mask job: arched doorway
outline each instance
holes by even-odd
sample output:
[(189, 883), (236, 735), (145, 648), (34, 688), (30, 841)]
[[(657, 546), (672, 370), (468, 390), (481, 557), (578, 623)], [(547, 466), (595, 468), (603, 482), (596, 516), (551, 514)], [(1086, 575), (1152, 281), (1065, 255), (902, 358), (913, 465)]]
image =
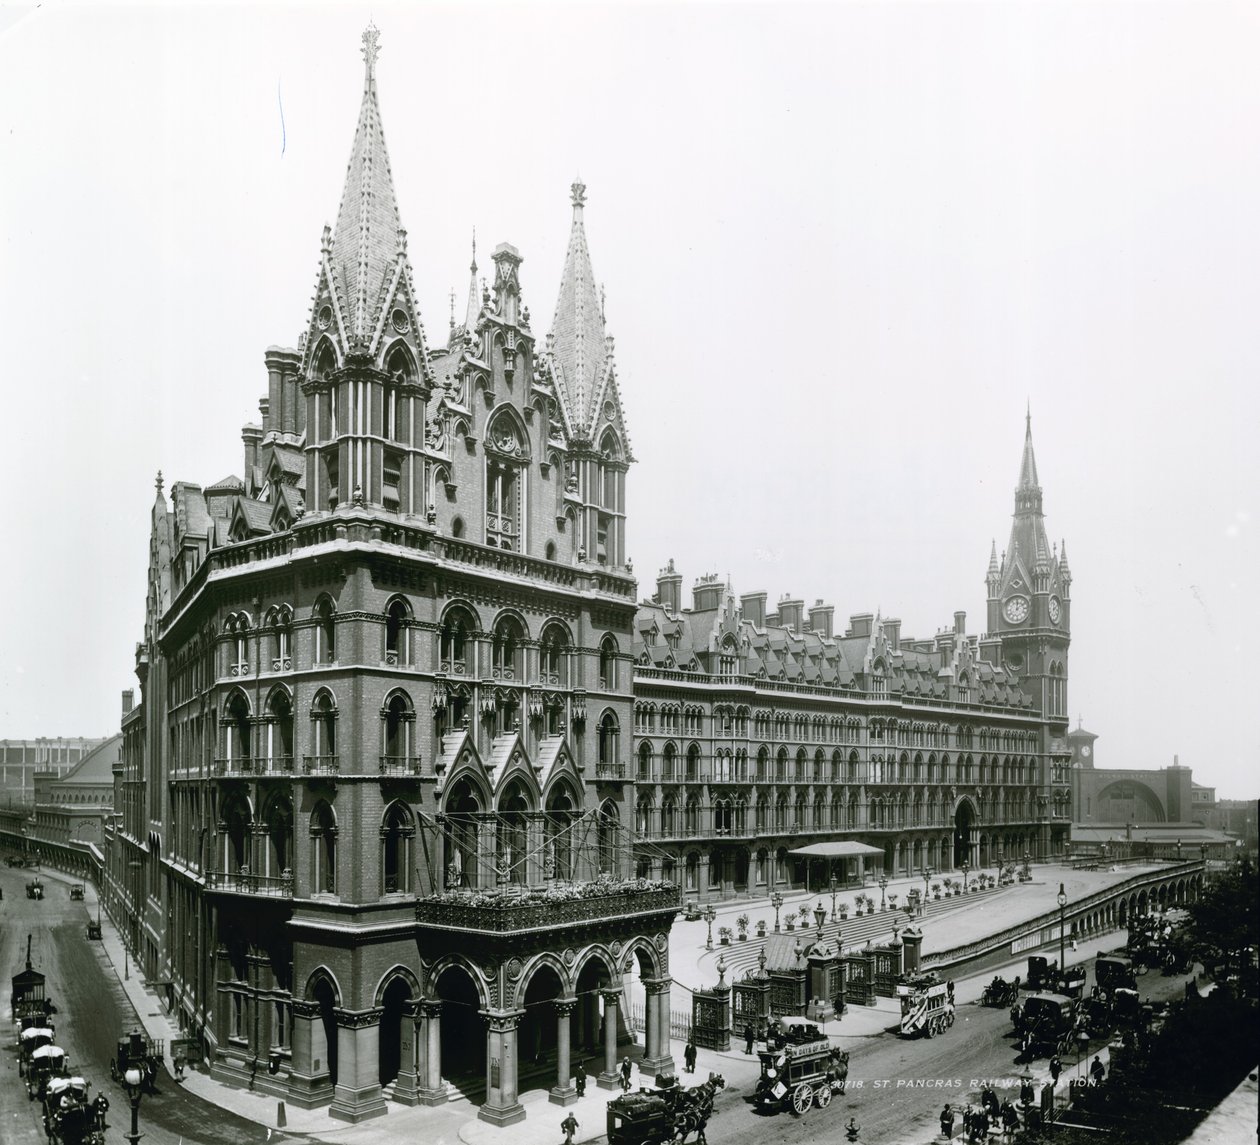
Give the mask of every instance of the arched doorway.
[(554, 1083), (557, 1046), (557, 1017), (555, 1002), (564, 997), (563, 983), (553, 967), (545, 964), (538, 967), (526, 983), (518, 1039), (520, 1069), (518, 1080), (523, 1092), (527, 1077), (534, 1077), (534, 1070), (543, 1069), (541, 1075), (537, 1075), (535, 1084), (548, 1088)]
[(379, 1080), (382, 1087), (397, 1079), (402, 1065), (403, 1022), (410, 1020), (406, 1013), (406, 1004), (412, 999), (412, 987), (403, 977), (395, 977), (389, 983), (382, 996), (381, 1004), (382, 1012), (379, 1025)]
[[(312, 1071), (318, 1077), (321, 1060), (325, 1062), (330, 1083), (336, 1085), (338, 1078), (338, 1041), (335, 1011), (337, 996), (333, 983), (322, 974), (314, 983), (310, 992), (313, 1000), (318, 1005), (320, 1021), (312, 1032)], [(318, 1045), (322, 1033), (323, 1046)]]
[(956, 810), (954, 822), (953, 857), (953, 866), (956, 868), (961, 866), (963, 862), (971, 863), (971, 853), (974, 822), (974, 813), (970, 802), (963, 798)]
[(603, 1052), (601, 991), (609, 988), (613, 979), (609, 967), (601, 956), (593, 955), (580, 967), (575, 984), (577, 1004), (572, 1020), (571, 1031), (571, 1056), (573, 1061), (590, 1058), (597, 1062), (601, 1062)]
[(480, 1094), (484, 1090), (486, 1060), (486, 1034), (478, 1014), (481, 1007), (480, 994), (468, 971), (458, 966), (448, 966), (439, 975), (433, 985), (433, 994), (442, 1001), (440, 1021), (441, 1075), (467, 1096), (470, 1090)]

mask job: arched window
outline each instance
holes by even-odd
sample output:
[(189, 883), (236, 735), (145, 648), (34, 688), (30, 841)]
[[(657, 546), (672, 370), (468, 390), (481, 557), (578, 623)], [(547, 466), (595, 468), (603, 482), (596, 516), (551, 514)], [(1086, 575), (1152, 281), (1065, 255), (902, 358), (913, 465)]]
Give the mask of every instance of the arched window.
[(383, 389), (381, 417), (382, 435), (387, 441), (400, 439), (399, 429), (404, 424), (405, 389), (414, 379), (415, 371), (409, 354), (404, 344), (398, 343), (391, 351), (386, 361), (386, 372), (389, 378)]
[(326, 596), (320, 599), (314, 610), (315, 628), (315, 647), (314, 656), (316, 664), (335, 662), (336, 656), (335, 610), (332, 600)]
[(267, 706), (266, 747), (267, 771), (272, 772), (291, 772), (293, 768), (293, 717), (291, 700), (286, 690), (278, 686), (270, 695)]
[(247, 676), (249, 672), (249, 647), (250, 625), (249, 617), (242, 612), (229, 618), (227, 626), (231, 641), (229, 676)]
[(337, 710), (331, 694), (326, 690), (321, 690), (316, 696), (311, 709), (311, 735), (313, 753), (306, 761), (306, 771), (333, 772), (339, 770), (338, 763), (336, 730)]
[(692, 794), (687, 797), (684, 815), (684, 827), (687, 837), (695, 837), (699, 832), (700, 805), (698, 796)]
[(252, 828), (252, 812), (248, 800), (239, 792), (228, 796), (224, 803), (220, 828), (223, 850), (222, 855), (225, 873), (248, 873), (251, 856)]
[(236, 691), (229, 698), (225, 709), (224, 726), (225, 735), (224, 754), (228, 770), (249, 770), (252, 762), (251, 714), (248, 701), (243, 693)]
[(468, 654), (470, 638), (475, 629), (475, 624), (471, 615), (463, 608), (456, 607), (449, 610), (444, 617), (439, 636), (439, 665), (441, 671), (457, 675), (463, 675), (469, 672)]
[(653, 752), (651, 742), (645, 740), (640, 743), (638, 751), (638, 758), (637, 781), (645, 783), (652, 782), (652, 766)]
[(675, 797), (671, 794), (664, 797), (661, 809), (661, 835), (665, 838), (670, 838), (676, 835), (678, 829), (677, 814), (677, 803)]
[(568, 654), (571, 644), (568, 633), (564, 627), (557, 623), (549, 623), (542, 632), (539, 657), (541, 682), (548, 685), (562, 687), (568, 684)]
[(652, 820), (653, 802), (650, 794), (639, 795), (636, 805), (636, 832), (642, 838), (647, 838), (651, 836), (652, 828)]
[(594, 556), (596, 563), (602, 565), (616, 565), (624, 563), (622, 551), (622, 520), (624, 516), (624, 485), (625, 465), (620, 441), (612, 430), (608, 428), (600, 438), (600, 457), (598, 473), (595, 549)]
[(289, 671), (292, 667), (291, 649), (292, 635), (292, 613), (286, 605), (274, 612), (272, 620), (271, 671)]
[(382, 890), (384, 894), (404, 893), (410, 890), (410, 873), (412, 869), (412, 847), (415, 831), (413, 820), (407, 806), (395, 801), (386, 810), (381, 825), (382, 855)]
[(266, 868), (263, 873), (271, 877), (291, 876), (294, 822), (292, 803), (287, 795), (277, 794), (268, 803), (264, 816), (267, 832)]
[(445, 885), (448, 889), (479, 886), (480, 851), (481, 833), (479, 828), (483, 818), (483, 805), (480, 794), (468, 779), (464, 778), (455, 784), (445, 802), (446, 824), (444, 836), (445, 852)]
[(385, 661), (387, 665), (409, 664), (411, 659), (410, 654), (409, 627), (409, 612), (406, 602), (400, 598), (394, 598), (387, 606), (385, 617)]
[(500, 798), (499, 809), (496, 865), (500, 880), (523, 885), (529, 881), (529, 850), (527, 825), (533, 809), (532, 797), (520, 781), (514, 780)]
[(699, 746), (693, 743), (687, 749), (686, 778), (688, 782), (697, 782), (700, 778), (700, 766), (701, 750)]
[(672, 741), (665, 745), (663, 752), (662, 782), (677, 782), (678, 778), (677, 767), (677, 747)]
[(577, 815), (575, 800), (573, 794), (567, 786), (559, 786), (548, 796), (546, 824), (547, 847), (544, 857), (544, 873), (549, 862), (557, 879), (568, 880), (573, 878), (572, 841), (573, 823)]
[(617, 662), (617, 643), (613, 635), (607, 635), (600, 641), (599, 652), (599, 687), (604, 690), (615, 690), (618, 685)]
[(415, 715), (413, 706), (405, 693), (400, 691), (392, 694), (382, 709), (382, 756), (380, 762), (381, 774), (410, 774), (418, 762), (413, 747), (413, 734)]
[(515, 550), (521, 547), (523, 508), (525, 497), (525, 465), (529, 457), (529, 444), (527, 432), (510, 409), (503, 409), (492, 417), (485, 436), (486, 459), (486, 545)]
[(311, 862), (313, 894), (337, 894), (336, 846), (338, 829), (335, 816), (331, 807), (326, 801), (321, 800), (315, 806), (310, 817)]
[(519, 659), (521, 654), (522, 626), (516, 618), (510, 615), (504, 615), (496, 622), (492, 642), (492, 676), (497, 679), (518, 679), (521, 675)]
[(612, 710), (607, 710), (601, 718), (598, 725), (598, 765), (602, 767), (610, 767), (618, 761), (619, 741), (619, 727), (616, 715)]
[(620, 827), (619, 815), (616, 805), (610, 800), (605, 800), (599, 810), (597, 836), (597, 857), (599, 873), (615, 875), (620, 874)]

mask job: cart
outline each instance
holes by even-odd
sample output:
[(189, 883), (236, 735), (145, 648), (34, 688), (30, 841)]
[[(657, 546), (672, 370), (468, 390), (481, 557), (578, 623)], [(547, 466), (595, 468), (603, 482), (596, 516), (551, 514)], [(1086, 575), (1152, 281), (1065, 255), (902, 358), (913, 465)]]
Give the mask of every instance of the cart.
[(1030, 995), (1025, 999), (1023, 1006), (1015, 1011), (1015, 1031), (1018, 1036), (1030, 1035), (1030, 1051), (1036, 1054), (1044, 1052), (1068, 1053), (1074, 1045), (1073, 1032), (1075, 1027), (1077, 1004), (1075, 1000), (1067, 996), (1048, 992), (1039, 992)]
[(896, 985), (896, 992), (901, 1008), (900, 1033), (908, 1037), (922, 1036), (932, 1038), (953, 1026), (955, 1019), (954, 989), (952, 982), (941, 982), (935, 974), (903, 976)]
[(70, 888), (69, 894), (71, 901), (83, 901), (85, 897), (85, 889), (83, 884), (73, 884)]
[(26, 1070), (26, 1082), (29, 1100), (44, 1099), (46, 1087), (50, 1079), (66, 1075), (67, 1062), (64, 1048), (51, 1044), (45, 1044), (34, 1050)]
[(26, 883), (26, 895), (29, 899), (38, 900), (42, 900), (44, 896), (44, 891), (42, 881), (37, 878)]
[(31, 1063), (32, 1056), (37, 1049), (53, 1043), (55, 1039), (55, 1032), (53, 1028), (42, 1026), (31, 1026), (20, 1031), (18, 1042), (18, 1068), (19, 1076), (24, 1076)]
[(151, 1093), (155, 1091), (156, 1077), (164, 1057), (164, 1040), (147, 1038), (139, 1031), (133, 1031), (117, 1040), (117, 1055), (110, 1060), (111, 1079), (123, 1085), (127, 1071), (133, 1067), (139, 1070), (142, 1079), (141, 1084)]
[(1097, 986), (1110, 992), (1118, 988), (1136, 990), (1136, 978), (1132, 959), (1122, 955), (1104, 955), (1100, 954), (1095, 961), (1095, 979)]
[(609, 1145), (662, 1145), (666, 1142), (685, 1143), (688, 1136), (694, 1134), (697, 1144), (704, 1145), (707, 1122), (712, 1115), (714, 1094), (726, 1084), (721, 1075), (711, 1073), (707, 1081), (693, 1088), (682, 1089), (675, 1084), (660, 1085), (621, 1095), (609, 1101), (607, 1111), (607, 1136)]
[(87, 923), (86, 931), (86, 935), (89, 940), (102, 940), (102, 930), (100, 921), (92, 920)]
[(795, 1115), (802, 1115), (814, 1105), (824, 1109), (830, 1104), (833, 1094), (844, 1092), (848, 1066), (848, 1054), (833, 1046), (815, 1024), (802, 1017), (779, 1017), (772, 1023), (767, 1050), (759, 1052), (761, 1071), (754, 1094), (755, 1106), (759, 1111), (776, 1112), (790, 1108)]
[(51, 1145), (103, 1145), (105, 1139), (104, 1128), (96, 1106), (89, 1098), (90, 1082), (80, 1076), (51, 1078), (48, 1082), (44, 1099), (44, 1126)]

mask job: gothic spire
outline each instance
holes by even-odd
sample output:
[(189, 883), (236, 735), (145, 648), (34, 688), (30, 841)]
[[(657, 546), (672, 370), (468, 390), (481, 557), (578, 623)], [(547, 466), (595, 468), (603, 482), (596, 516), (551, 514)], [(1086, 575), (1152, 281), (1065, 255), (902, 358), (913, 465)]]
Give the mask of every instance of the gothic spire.
[(375, 65), (379, 49), (379, 32), (371, 23), (362, 35), (365, 76), (361, 106), (333, 237), (331, 255), (332, 266), (346, 311), (348, 334), (353, 338), (369, 338), (373, 331), (376, 307), (399, 245), (400, 220), (377, 98)]
[(602, 300), (593, 272), (584, 227), (583, 216), (586, 188), (580, 179), (571, 185), (572, 225), (555, 313), (551, 328), (553, 365), (561, 395), (566, 404), (572, 425), (586, 429), (590, 421), (590, 405), (594, 399), (606, 353), (605, 331)]
[(481, 309), (477, 276), (478, 268), (476, 260), (476, 235), (474, 227), (472, 235), (472, 254), (470, 266), (470, 278), (466, 309), (465, 330), (471, 334), (475, 328)]
[(1019, 489), (1038, 489), (1039, 485), (1031, 432), (1031, 414), (1029, 406), (1026, 412), (1026, 432), (1020, 471), (1019, 484)]

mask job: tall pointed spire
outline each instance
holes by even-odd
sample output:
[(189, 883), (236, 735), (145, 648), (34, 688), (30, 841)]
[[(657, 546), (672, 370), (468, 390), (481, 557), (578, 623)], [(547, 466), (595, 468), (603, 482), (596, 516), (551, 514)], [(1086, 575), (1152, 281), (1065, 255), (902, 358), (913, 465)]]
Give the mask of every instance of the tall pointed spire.
[(470, 333), (474, 330), (481, 310), (477, 276), (478, 268), (476, 258), (476, 234), (474, 226), (472, 234), (472, 253), (470, 267), (470, 277), (465, 320), (465, 329)]
[(594, 399), (606, 353), (605, 332), (602, 299), (593, 272), (585, 234), (583, 217), (586, 189), (580, 178), (571, 185), (572, 220), (571, 231), (551, 333), (553, 361), (559, 386), (573, 425), (585, 429), (590, 423), (590, 404)]
[(1026, 432), (1021, 463), (1019, 482), (1019, 489), (1036, 489), (1039, 485), (1031, 432), (1031, 416), (1030, 405), (1026, 411)]
[(379, 32), (371, 23), (362, 35), (365, 75), (363, 96), (332, 243), (332, 266), (347, 313), (346, 322), (350, 337), (370, 337), (380, 293), (399, 246), (400, 220), (377, 98), (375, 65), (379, 49)]

